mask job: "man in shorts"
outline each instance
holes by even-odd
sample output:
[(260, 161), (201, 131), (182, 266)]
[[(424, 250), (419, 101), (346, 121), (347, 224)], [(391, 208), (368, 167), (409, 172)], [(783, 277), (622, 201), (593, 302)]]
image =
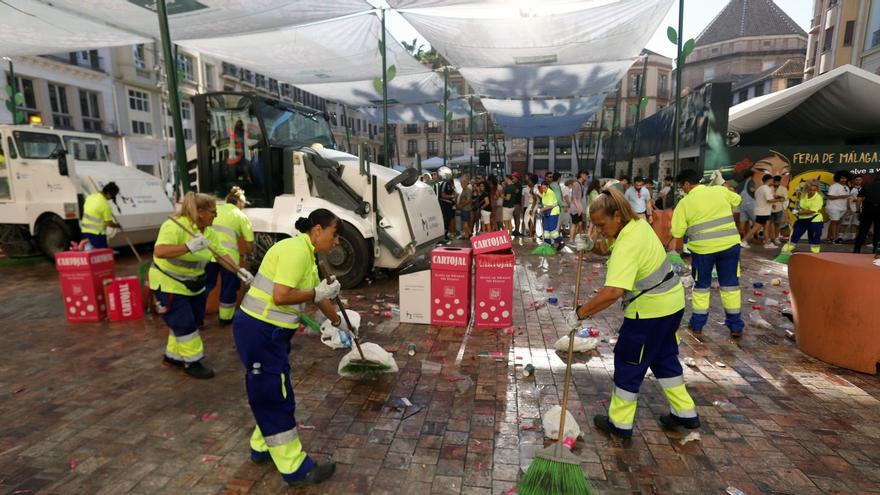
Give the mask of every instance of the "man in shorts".
[(765, 228), (770, 221), (773, 204), (781, 201), (781, 199), (776, 197), (771, 187), (772, 176), (766, 173), (762, 178), (762, 184), (755, 192), (755, 206), (754, 210), (755, 216), (755, 224), (747, 234), (741, 241), (741, 247), (746, 249), (750, 248), (749, 242), (760, 230), (765, 229), (765, 248), (774, 249), (776, 246), (769, 241), (768, 233)]
[(510, 175), (506, 175), (504, 179), (504, 184), (502, 192), (503, 196), (502, 209), (502, 218), (503, 228), (510, 233), (512, 230), (512, 220), (517, 198), (517, 192), (519, 187), (514, 184), (513, 177)]
[(586, 213), (585, 208), (585, 199), (584, 190), (588, 175), (587, 171), (583, 170), (578, 173), (576, 181), (573, 182), (571, 187), (570, 202), (571, 223), (572, 225), (570, 235), (571, 242), (574, 242), (576, 236), (582, 228), (584, 217)]
[(777, 175), (773, 177), (772, 183), (772, 187), (775, 197), (780, 200), (771, 204), (771, 210), (770, 223), (766, 226), (767, 232), (765, 232), (765, 243), (769, 242), (777, 247), (780, 245), (779, 240), (782, 226), (784, 222), (785, 206), (785, 202), (788, 196), (788, 189), (781, 185), (782, 177)]

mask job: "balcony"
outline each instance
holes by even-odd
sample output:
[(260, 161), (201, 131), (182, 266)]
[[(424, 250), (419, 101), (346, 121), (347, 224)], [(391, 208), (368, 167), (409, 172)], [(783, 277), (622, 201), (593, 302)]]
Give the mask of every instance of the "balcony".
[(237, 66), (224, 62), (223, 61), (221, 68), (221, 75), (224, 77), (234, 79), (239, 79), (239, 69)]

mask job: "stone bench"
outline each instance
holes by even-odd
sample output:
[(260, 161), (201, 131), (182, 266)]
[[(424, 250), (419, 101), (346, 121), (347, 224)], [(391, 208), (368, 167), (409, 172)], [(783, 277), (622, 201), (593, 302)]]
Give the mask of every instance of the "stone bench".
[(872, 264), (873, 256), (841, 253), (795, 253), (791, 259), (788, 267), (797, 344), (801, 351), (820, 360), (845, 368), (875, 375), (880, 354), (880, 268)]

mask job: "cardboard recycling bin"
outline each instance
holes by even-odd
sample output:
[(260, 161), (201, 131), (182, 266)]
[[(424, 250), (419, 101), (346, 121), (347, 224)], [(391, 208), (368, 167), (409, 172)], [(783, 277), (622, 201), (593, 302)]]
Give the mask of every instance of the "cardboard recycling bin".
[(426, 260), (422, 263), (415, 263), (401, 270), (399, 278), (400, 323), (431, 324), (431, 273), (430, 266)]
[(71, 322), (100, 322), (106, 317), (106, 306), (104, 296), (104, 280), (114, 279), (114, 268), (115, 264), (112, 249), (96, 249), (89, 251), (69, 251), (56, 254), (55, 258), (56, 266), (60, 276), (67, 320)]
[(512, 326), (513, 322), (513, 280), (515, 259), (509, 234), (505, 231), (497, 231), (479, 235), (472, 238), (472, 245), (475, 256), (475, 277), (474, 326), (480, 328), (500, 328)]
[(116, 278), (111, 280), (105, 280), (105, 298), (107, 305), (107, 313), (109, 321), (122, 321), (142, 318), (144, 306), (142, 300), (140, 286), (138, 277), (134, 276)]
[(470, 315), (471, 264), (471, 248), (449, 247), (436, 247), (431, 254), (431, 324), (435, 325), (467, 327)]

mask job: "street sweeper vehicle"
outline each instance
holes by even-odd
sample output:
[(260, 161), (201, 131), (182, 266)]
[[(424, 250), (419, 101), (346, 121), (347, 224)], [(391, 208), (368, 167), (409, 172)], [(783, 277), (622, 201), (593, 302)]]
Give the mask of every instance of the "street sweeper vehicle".
[(175, 208), (165, 193), (160, 179), (143, 171), (109, 162), (100, 135), (88, 133), (55, 129), (39, 125), (0, 125), (0, 248), (6, 256), (17, 257), (42, 253), (50, 257), (68, 248), (71, 241), (80, 238), (79, 219), (85, 197), (112, 181), (120, 187), (116, 203), (111, 205), (113, 215), (125, 234), (110, 237), (110, 247), (117, 247), (154, 241), (160, 225)]
[(420, 181), (415, 168), (399, 172), (371, 162), (366, 154), (352, 155), (337, 150), (328, 115), (321, 111), (252, 94), (232, 92), (199, 94), (193, 98), (195, 108), (197, 153), (190, 174), (199, 191), (223, 198), (232, 186), (244, 188), (249, 206), (243, 210), (251, 220), (255, 236), (250, 267), (256, 270), (264, 254), (276, 241), (296, 234), (295, 221), (320, 207), (333, 211), (342, 221), (338, 246), (325, 257), (328, 268), (346, 288), (357, 287), (375, 267), (395, 270), (403, 267), (415, 256), (428, 252), (444, 235), (442, 216), (436, 194), (430, 186)]

